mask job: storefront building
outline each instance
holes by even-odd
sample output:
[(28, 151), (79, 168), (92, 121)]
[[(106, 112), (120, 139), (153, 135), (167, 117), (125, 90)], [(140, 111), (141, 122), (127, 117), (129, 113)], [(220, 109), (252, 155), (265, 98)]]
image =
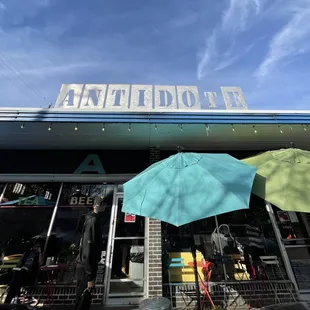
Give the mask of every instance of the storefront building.
[[(262, 151), (290, 147), (309, 149), (310, 113), (306, 112), (209, 111), (149, 112), (114, 112), (53, 109), (0, 109), (0, 231), (1, 250), (4, 256), (22, 254), (28, 241), (38, 235), (49, 234), (51, 244), (47, 245), (46, 255), (51, 263), (60, 267), (54, 274), (53, 290), (47, 295), (46, 275), (44, 270), (31, 291), (47, 301), (55, 304), (73, 304), (75, 296), (74, 271), (76, 252), (83, 215), (91, 209), (93, 197), (106, 196), (111, 198), (110, 205), (105, 211), (103, 222), (104, 249), (99, 267), (94, 303), (106, 305), (133, 305), (148, 297), (164, 295), (172, 299), (175, 306), (191, 300), (190, 292), (193, 285), (193, 272), (190, 266), (191, 259), (188, 227), (176, 228), (156, 220), (137, 217), (121, 212), (123, 193), (122, 184), (155, 162), (179, 151), (228, 153), (240, 159), (247, 157)], [(210, 278), (210, 291), (214, 301), (241, 308), (251, 302), (253, 307), (263, 300), (269, 303), (290, 301), (295, 298), (306, 298), (310, 290), (310, 262), (309, 245), (310, 223), (307, 214), (281, 212), (253, 195), (249, 211), (240, 211), (200, 221), (195, 224), (195, 241), (203, 257), (222, 257), (215, 265)], [(263, 253), (267, 257), (276, 257), (279, 262), (272, 277), (259, 278), (247, 263)], [(3, 261), (1, 267), (1, 284), (7, 284), (11, 270), (7, 261)], [(183, 266), (170, 267), (168, 257), (178, 259)]]

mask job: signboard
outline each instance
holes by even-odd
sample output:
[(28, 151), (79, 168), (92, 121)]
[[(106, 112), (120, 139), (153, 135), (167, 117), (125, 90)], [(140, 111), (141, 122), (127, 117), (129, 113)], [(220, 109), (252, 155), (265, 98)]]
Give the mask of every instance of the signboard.
[[(127, 111), (138, 112), (159, 112), (185, 110), (189, 111), (205, 109), (219, 109), (220, 96), (215, 91), (199, 91), (197, 86), (158, 85), (141, 85), (119, 84), (63, 84), (55, 104), (55, 108), (77, 110), (98, 110), (110, 112), (123, 112)], [(241, 110), (248, 109), (244, 96), (240, 87), (221, 87), (221, 94), (225, 109), (230, 110)]]
[(136, 219), (136, 216), (132, 214), (126, 213), (125, 214), (124, 222), (127, 223), (135, 223)]
[(281, 223), (285, 223), (290, 222), (290, 218), (287, 212), (283, 211), (277, 211), (277, 213), (279, 220)]

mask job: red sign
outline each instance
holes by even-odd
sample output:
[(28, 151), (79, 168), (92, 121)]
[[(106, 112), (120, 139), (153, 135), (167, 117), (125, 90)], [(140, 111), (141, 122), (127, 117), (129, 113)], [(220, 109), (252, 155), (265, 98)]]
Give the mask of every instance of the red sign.
[(124, 222), (127, 223), (135, 223), (136, 219), (136, 215), (131, 214), (127, 213), (125, 213), (125, 217)]
[(283, 211), (277, 211), (277, 214), (280, 222), (283, 223), (290, 222), (290, 218), (287, 212)]

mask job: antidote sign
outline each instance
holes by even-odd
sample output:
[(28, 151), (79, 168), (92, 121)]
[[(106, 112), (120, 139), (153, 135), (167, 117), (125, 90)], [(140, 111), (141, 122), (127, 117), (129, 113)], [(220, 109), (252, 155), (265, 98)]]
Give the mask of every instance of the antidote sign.
[[(213, 91), (207, 91), (199, 90), (197, 86), (169, 85), (142, 85), (120, 84), (63, 84), (55, 104), (55, 108), (77, 110), (77, 109), (105, 111), (108, 112), (146, 112), (185, 111), (195, 111), (203, 109), (225, 109), (229, 110), (234, 109), (240, 110), (244, 109), (248, 109), (243, 93), (240, 87), (221, 87), (221, 94)], [(220, 108), (220, 101), (224, 101), (224, 106)]]

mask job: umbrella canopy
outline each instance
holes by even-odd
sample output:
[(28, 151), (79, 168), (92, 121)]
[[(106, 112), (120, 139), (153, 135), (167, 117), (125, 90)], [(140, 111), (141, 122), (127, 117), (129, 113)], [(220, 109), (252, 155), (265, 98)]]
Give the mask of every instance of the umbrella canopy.
[(209, 154), (187, 153), (178, 153), (151, 166), (143, 172), (128, 182), (124, 184), (124, 191), (123, 212), (134, 214), (157, 219), (178, 226), (193, 222), (201, 219), (236, 210), (248, 208), (252, 185), (256, 172), (256, 168), (243, 163), (227, 154)]
[(254, 182), (252, 192), (283, 210), (287, 211), (310, 212), (310, 152), (298, 149), (280, 149), (282, 150), (270, 151), (242, 160), (243, 162), (251, 165), (257, 167), (257, 175)]

